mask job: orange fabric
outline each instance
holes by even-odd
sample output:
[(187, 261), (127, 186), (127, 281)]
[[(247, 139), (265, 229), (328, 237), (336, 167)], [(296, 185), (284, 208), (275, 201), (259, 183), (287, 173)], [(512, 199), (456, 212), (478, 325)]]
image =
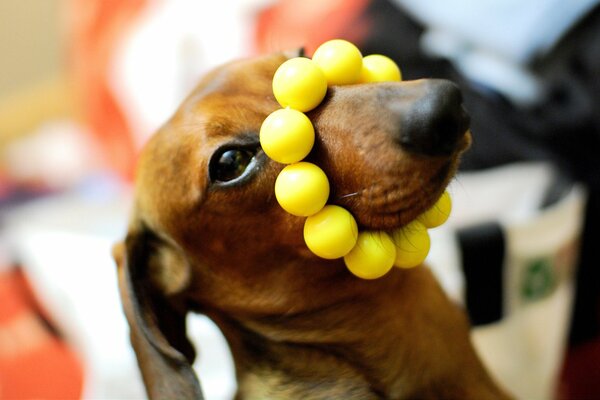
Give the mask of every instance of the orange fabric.
[(13, 274), (5, 273), (0, 273), (0, 325), (4, 324), (11, 320), (16, 316), (23, 312), (27, 307), (21, 299), (20, 288), (16, 283)]
[(80, 399), (82, 394), (82, 372), (80, 363), (63, 343), (53, 338), (35, 349), (16, 357), (0, 358), (0, 399)]
[(40, 314), (24, 277), (18, 272), (0, 273), (0, 400), (7, 399), (81, 399), (83, 384), (83, 371), (81, 363), (67, 345), (50, 330)]
[(114, 53), (120, 41), (127, 32), (135, 18), (146, 5), (147, 0), (71, 0), (69, 3), (67, 25), (70, 35), (70, 64), (81, 102), (82, 112), (103, 150), (102, 154), (110, 166), (127, 178), (132, 178), (136, 152), (133, 138), (125, 117), (108, 83), (108, 73)]
[(256, 31), (256, 44), (258, 53), (268, 53), (281, 50), (289, 50), (301, 47), (305, 47), (307, 54), (311, 55), (321, 43), (334, 38), (342, 38), (358, 44), (369, 30), (368, 23), (363, 19), (359, 18), (371, 0), (283, 0), (276, 3), (259, 14)]

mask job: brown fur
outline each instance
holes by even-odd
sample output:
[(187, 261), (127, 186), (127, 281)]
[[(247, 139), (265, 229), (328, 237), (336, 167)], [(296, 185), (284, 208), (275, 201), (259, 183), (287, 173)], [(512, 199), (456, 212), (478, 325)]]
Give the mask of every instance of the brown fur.
[[(135, 194), (135, 207), (126, 241), (114, 248), (124, 306), (131, 328), (132, 341), (150, 398), (194, 398), (202, 395), (190, 365), (195, 353), (185, 336), (185, 313), (190, 310), (208, 315), (224, 333), (235, 360), (239, 399), (398, 399), (415, 398), (494, 399), (505, 398), (482, 367), (470, 343), (468, 323), (462, 311), (449, 301), (427, 267), (392, 271), (383, 278), (372, 281), (357, 279), (346, 270), (341, 260), (321, 260), (308, 251), (302, 237), (303, 219), (284, 212), (274, 199), (273, 184), (282, 167), (259, 152), (260, 170), (244, 183), (225, 187), (212, 184), (207, 176), (210, 156), (223, 144), (254, 141), (264, 117), (279, 107), (272, 95), (271, 82), (275, 69), (286, 59), (281, 54), (231, 63), (210, 73), (164, 127), (147, 144), (139, 162)], [(399, 127), (393, 114), (381, 107), (398, 96), (407, 105), (428, 87), (426, 81), (331, 87), (324, 102), (309, 114), (317, 132), (317, 144), (307, 159), (324, 168), (333, 189), (329, 201), (350, 209), (363, 229), (391, 229), (405, 224), (433, 205), (453, 175), (461, 152), (468, 147), (470, 135), (464, 135), (451, 156), (430, 157), (406, 152), (391, 139), (390, 132)]]

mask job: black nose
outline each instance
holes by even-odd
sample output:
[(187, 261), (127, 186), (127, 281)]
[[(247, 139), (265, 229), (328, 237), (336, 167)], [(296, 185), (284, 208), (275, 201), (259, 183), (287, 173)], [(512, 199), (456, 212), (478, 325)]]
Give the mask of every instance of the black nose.
[(449, 81), (443, 80), (423, 80), (414, 89), (413, 96), (400, 100), (405, 103), (400, 108), (393, 107), (400, 111), (400, 122), (397, 133), (396, 139), (405, 149), (416, 153), (435, 156), (451, 154), (456, 148), (458, 141), (465, 133), (469, 125), (469, 117), (464, 108), (461, 92), (457, 85)]

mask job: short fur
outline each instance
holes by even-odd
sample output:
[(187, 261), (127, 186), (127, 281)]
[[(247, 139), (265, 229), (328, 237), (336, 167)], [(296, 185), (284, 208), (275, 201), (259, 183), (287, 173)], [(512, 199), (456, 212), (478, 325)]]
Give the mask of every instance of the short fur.
[[(371, 281), (359, 279), (347, 272), (342, 260), (322, 260), (308, 251), (302, 236), (304, 219), (284, 212), (274, 199), (274, 180), (283, 166), (268, 159), (259, 149), (251, 177), (230, 185), (212, 182), (209, 177), (210, 157), (222, 147), (256, 145), (259, 128), (267, 115), (279, 107), (272, 94), (271, 84), (274, 71), (286, 58), (282, 54), (230, 63), (208, 74), (176, 113), (148, 143), (140, 159), (135, 188), (135, 206), (126, 240), (114, 249), (124, 307), (131, 329), (132, 341), (150, 398), (202, 398), (199, 383), (190, 366), (195, 353), (185, 334), (185, 314), (190, 311), (206, 314), (220, 327), (228, 342), (235, 361), (238, 389), (237, 399), (501, 399), (507, 396), (492, 382), (470, 343), (468, 322), (462, 310), (449, 300), (427, 267), (404, 270), (395, 268), (383, 278)], [(329, 200), (350, 210), (362, 229), (390, 229), (402, 226), (433, 205), (454, 174), (460, 154), (470, 145), (470, 134), (461, 134), (449, 155), (428, 156), (408, 151), (398, 144), (401, 115), (430, 88), (431, 80), (331, 87), (324, 102), (309, 114), (317, 133), (316, 144), (308, 159), (325, 170), (333, 189)]]

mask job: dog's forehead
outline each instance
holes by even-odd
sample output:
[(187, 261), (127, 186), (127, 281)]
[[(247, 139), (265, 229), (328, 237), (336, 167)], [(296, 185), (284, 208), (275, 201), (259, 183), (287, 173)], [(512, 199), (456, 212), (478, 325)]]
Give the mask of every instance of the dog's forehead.
[(282, 54), (274, 54), (266, 56), (235, 60), (212, 70), (204, 76), (190, 97), (210, 95), (212, 93), (221, 93), (230, 95), (242, 92), (246, 93), (263, 91), (265, 84), (270, 85), (274, 74), (276, 70), (287, 58)]
[(244, 59), (231, 62), (212, 71), (207, 74), (183, 103), (171, 122), (188, 126), (196, 124), (203, 126), (206, 136), (214, 136), (231, 135), (230, 129), (237, 131), (245, 127), (234, 125), (241, 124), (250, 127), (254, 127), (259, 119), (262, 119), (277, 106), (272, 91), (272, 78), (277, 68), (286, 58), (281, 53), (252, 59)]
[(191, 208), (202, 199), (208, 161), (213, 152), (223, 143), (233, 139), (236, 135), (257, 131), (265, 117), (278, 107), (271, 90), (272, 77), (278, 66), (287, 59), (284, 55), (279, 54), (250, 59), (235, 61), (213, 70), (205, 76), (191, 94), (182, 104), (176, 113), (151, 139), (145, 147), (139, 160), (136, 181), (136, 201), (138, 210), (154, 228), (170, 226), (170, 218)]

